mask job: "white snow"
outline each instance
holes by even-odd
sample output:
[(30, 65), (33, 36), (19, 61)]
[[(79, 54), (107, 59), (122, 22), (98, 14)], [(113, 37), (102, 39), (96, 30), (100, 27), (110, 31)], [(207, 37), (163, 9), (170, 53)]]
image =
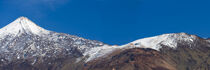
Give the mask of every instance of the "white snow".
[[(162, 45), (167, 46), (172, 48), (176, 48), (179, 42), (183, 42), (190, 43), (190, 44), (194, 42), (196, 38), (197, 37), (193, 35), (189, 35), (185, 33), (174, 33), (170, 34), (165, 34), (157, 36), (141, 39), (135, 41), (127, 44), (126, 45), (118, 46), (114, 46), (106, 45), (99, 47), (89, 48), (87, 51), (86, 49), (83, 55), (85, 56), (89, 56), (89, 58), (85, 61), (87, 62), (92, 60), (96, 58), (102, 57), (106, 57), (107, 54), (111, 53), (116, 50), (121, 49), (133, 48), (137, 47), (142, 48), (150, 48), (156, 50), (160, 50), (158, 49), (162, 48)], [(4, 36), (8, 35), (17, 36), (22, 33), (33, 34), (41, 36), (43, 35), (47, 35), (51, 32), (49, 31), (44, 29), (36, 25), (36, 24), (25, 17), (21, 17), (19, 18), (1, 29), (0, 30), (0, 40), (1, 38), (5, 38)], [(60, 36), (58, 39), (56, 34), (55, 33), (51, 39), (49, 36), (50, 41), (51, 40), (57, 41), (59, 39), (63, 39), (66, 37)], [(36, 48), (33, 44), (28, 47), (32, 47), (30, 49), (34, 50), (39, 49), (42, 47), (40, 46), (36, 46)], [(75, 46), (81, 44), (83, 43), (80, 41), (78, 41), (74, 43)], [(84, 49), (87, 47), (84, 45), (82, 45), (77, 48), (79, 49)], [(60, 48), (56, 49), (57, 48), (53, 48), (59, 51), (55, 51), (54, 53), (60, 52), (61, 51)], [(46, 54), (47, 53), (43, 53), (39, 55), (41, 56), (45, 56)], [(47, 48), (41, 49), (41, 51), (43, 50), (50, 49), (46, 47)], [(17, 55), (17, 59), (19, 59), (22, 57), (18, 56)], [(77, 38), (71, 38), (75, 41)], [(2, 49), (5, 46), (1, 46), (3, 47), (0, 49), (5, 50), (7, 49)], [(6, 45), (11, 42), (8, 42), (4, 44)], [(79, 38), (78, 39), (82, 40), (84, 38)], [(12, 37), (11, 36), (11, 40), (8, 41), (12, 41)], [(56, 44), (55, 44), (56, 46), (58, 45)], [(45, 44), (44, 46), (46, 46)], [(55, 38), (54, 36), (55, 35)]]
[(121, 48), (121, 49), (125, 47), (121, 46), (113, 46), (105, 45), (101, 47), (98, 47), (92, 48), (84, 53), (84, 56), (89, 56), (87, 60), (85, 61), (87, 62), (99, 57), (104, 57), (108, 54), (113, 52), (113, 51), (118, 49)]
[(157, 36), (145, 38), (137, 40), (133, 42), (129, 43), (125, 45), (119, 46), (111, 46), (107, 45), (100, 47), (93, 48), (85, 52), (84, 55), (87, 56), (88, 54), (89, 58), (85, 61), (87, 62), (95, 59), (101, 57), (106, 57), (107, 54), (111, 53), (115, 50), (120, 49), (126, 49), (138, 47), (141, 48), (149, 48), (159, 51), (160, 47), (161, 48), (163, 47), (160, 45), (164, 45), (172, 48), (176, 48), (179, 41), (180, 42), (184, 42), (193, 43), (193, 42), (196, 38), (197, 37), (193, 35), (189, 35), (185, 33), (172, 33), (170, 34), (165, 34)]
[[(189, 35), (185, 33), (172, 33), (170, 34), (165, 34), (157, 36), (146, 38), (137, 40), (133, 42), (129, 43), (130, 44), (134, 44), (135, 45), (135, 48), (136, 47), (147, 48), (156, 49), (154, 50), (158, 50), (163, 47), (161, 45), (167, 46), (172, 48), (176, 48), (178, 43), (182, 41), (182, 42), (193, 43), (193, 41), (197, 38), (193, 35)], [(139, 44), (137, 45), (136, 45), (135, 44)]]
[(0, 30), (0, 36), (4, 36), (10, 34), (14, 35), (15, 36), (20, 33), (21, 33), (25, 32), (29, 34), (32, 33), (38, 35), (48, 34), (50, 31), (44, 29), (38, 26), (33, 22), (28, 19), (29, 18), (23, 17), (21, 17), (17, 19), (11, 23), (1, 29)]

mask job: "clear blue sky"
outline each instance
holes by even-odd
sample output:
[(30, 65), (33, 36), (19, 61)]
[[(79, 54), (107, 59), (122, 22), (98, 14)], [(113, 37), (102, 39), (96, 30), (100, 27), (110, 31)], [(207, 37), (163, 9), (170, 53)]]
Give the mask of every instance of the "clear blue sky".
[(8, 24), (20, 16), (26, 16), (40, 26), (46, 29), (58, 32), (66, 33), (83, 37), (88, 39), (97, 40), (110, 44), (119, 44), (117, 45), (125, 44), (140, 38), (148, 37), (158, 35), (165, 33), (171, 33), (184, 32), (198, 35), (204, 37), (210, 37), (210, 0), (0, 0), (0, 28)]

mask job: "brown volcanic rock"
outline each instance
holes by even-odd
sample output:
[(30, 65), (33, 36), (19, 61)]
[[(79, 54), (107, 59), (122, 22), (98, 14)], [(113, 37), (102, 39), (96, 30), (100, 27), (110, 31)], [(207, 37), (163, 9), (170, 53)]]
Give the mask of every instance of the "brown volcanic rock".
[(176, 70), (176, 65), (169, 57), (162, 55), (157, 51), (151, 49), (147, 49), (133, 48), (135, 49), (121, 50), (117, 51), (113, 53), (108, 57), (95, 60), (92, 61), (87, 63), (86, 67), (85, 65), (85, 70)]
[(171, 59), (174, 60), (177, 65), (176, 69), (177, 68), (179, 70), (210, 70), (210, 47), (209, 47), (204, 44), (202, 44), (202, 43), (206, 43), (207, 42), (203, 42), (199, 44), (200, 45), (196, 45), (196, 47), (191, 47), (191, 48), (188, 46), (180, 46), (174, 50), (169, 48), (167, 49), (165, 48), (161, 49), (160, 53), (164, 55), (166, 55), (170, 56)]

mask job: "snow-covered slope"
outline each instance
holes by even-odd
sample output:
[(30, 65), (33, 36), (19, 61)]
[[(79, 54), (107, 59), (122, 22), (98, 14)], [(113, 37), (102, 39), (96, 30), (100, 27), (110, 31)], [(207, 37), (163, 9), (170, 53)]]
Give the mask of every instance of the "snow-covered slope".
[(33, 22), (28, 19), (29, 18), (23, 17), (21, 17), (17, 19), (11, 23), (1, 29), (0, 30), (0, 36), (4, 36), (10, 34), (10, 35), (14, 35), (14, 36), (22, 33), (33, 34), (40, 35), (44, 35), (49, 34), (50, 31), (44, 29), (38, 26)]
[(158, 51), (164, 46), (168, 47), (169, 48), (175, 49), (179, 46), (183, 46), (184, 45), (189, 46), (190, 49), (191, 47), (196, 45), (196, 43), (199, 39), (200, 38), (194, 35), (190, 35), (185, 33), (172, 33), (170, 34), (165, 34), (157, 36), (145, 38), (134, 41), (125, 45), (119, 46), (105, 46), (101, 47), (93, 48), (88, 52), (85, 53), (85, 55), (89, 54), (90, 56), (90, 57), (87, 61), (87, 62), (95, 59), (101, 57), (105, 57), (110, 53), (111, 53), (116, 50), (121, 49), (121, 50), (133, 48), (150, 48)]
[(104, 45), (104, 43), (98, 41), (85, 39), (80, 37), (75, 36), (62, 33), (57, 33), (52, 31), (46, 30), (40, 27), (25, 17), (21, 17), (1, 29), (0, 30), (0, 60), (2, 61), (9, 62), (13, 60), (26, 59), (30, 59), (34, 61), (35, 64), (37, 57), (54, 58), (58, 57), (58, 55), (61, 56), (65, 57), (66, 56), (76, 56), (80, 57), (83, 56), (83, 53), (88, 50), (94, 47), (99, 47)]
[(176, 48), (179, 44), (184, 43), (185, 45), (189, 45), (194, 43), (194, 41), (198, 39), (198, 37), (194, 35), (190, 35), (185, 33), (172, 33), (170, 34), (165, 34), (157, 36), (146, 38), (140, 39), (133, 42), (129, 43), (129, 45), (133, 45), (135, 47), (147, 48), (151, 48), (156, 50), (160, 50), (159, 49), (163, 47), (161, 46), (166, 46), (172, 48)]
[(75, 36), (62, 33), (57, 33), (52, 31), (46, 30), (40, 27), (25, 17), (21, 17), (19, 18), (8, 25), (0, 29), (0, 57), (1, 61), (9, 61), (19, 59), (27, 59), (37, 57), (57, 57), (57, 55), (61, 55), (66, 56), (73, 55), (82, 57), (85, 56), (89, 56), (86, 61), (87, 62), (97, 58), (105, 56), (110, 53), (111, 53), (116, 50), (121, 49), (119, 50), (133, 48), (137, 47), (142, 48), (149, 48), (154, 49), (159, 51), (163, 46), (175, 49), (180, 45), (186, 45), (190, 47), (194, 46), (199, 39), (200, 38), (194, 35), (190, 35), (185, 33), (177, 33), (165, 34), (157, 36), (140, 39), (130, 43), (120, 46), (111, 46), (98, 41), (85, 39), (80, 37)]

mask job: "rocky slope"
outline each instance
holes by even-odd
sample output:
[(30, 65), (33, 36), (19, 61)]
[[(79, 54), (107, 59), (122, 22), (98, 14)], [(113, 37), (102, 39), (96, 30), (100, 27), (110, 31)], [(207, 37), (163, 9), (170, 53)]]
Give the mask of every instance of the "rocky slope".
[(201, 38), (197, 36), (184, 33), (177, 33), (165, 34), (157, 36), (140, 39), (130, 43), (120, 46), (115, 45), (111, 46), (98, 41), (85, 39), (80, 37), (75, 36), (62, 33), (57, 33), (52, 31), (46, 30), (40, 27), (25, 17), (21, 17), (16, 20), (8, 25), (0, 29), (0, 70), (210, 70), (210, 40)]
[(200, 46), (196, 48), (190, 48), (186, 46), (179, 46), (179, 47), (175, 49), (166, 47), (160, 49), (160, 51), (148, 48), (134, 48), (119, 50), (117, 50), (113, 52), (105, 57), (98, 58), (94, 60), (88, 62), (84, 69), (89, 70), (210, 70), (210, 47), (202, 46)]
[(82, 57), (84, 52), (94, 47), (99, 47), (105, 45), (104, 43), (98, 41), (85, 39), (80, 37), (75, 36), (62, 33), (58, 33), (51, 31), (46, 30), (38, 26), (34, 23), (28, 19), (24, 17), (21, 17), (16, 20), (0, 30), (0, 61), (0, 69), (6, 69), (5, 66), (7, 67), (7, 65), (10, 66), (14, 64), (18, 64), (23, 62), (24, 60), (24, 64), (30, 65), (32, 66), (37, 63), (47, 63), (46, 61), (50, 59), (50, 60), (54, 60), (62, 58), (70, 57), (73, 59), (75, 59), (79, 57)]
[(134, 49), (120, 50), (116, 51), (109, 55), (109, 57), (105, 58), (103, 58), (89, 62), (88, 61), (87, 66), (85, 66), (84, 70), (177, 70), (176, 67), (176, 63), (167, 56), (161, 54), (157, 51), (152, 49), (146, 49), (136, 48), (132, 48)]
[[(97, 58), (87, 63), (89, 65), (85, 67), (85, 69), (90, 70), (111, 70), (112, 68), (115, 70), (210, 70), (210, 43), (208, 39), (204, 39), (194, 35), (190, 35), (185, 33), (174, 33), (170, 34), (165, 34), (153, 37), (146, 38), (137, 40), (128, 44), (119, 47), (111, 53), (107, 53), (107, 56), (102, 56), (104, 57)], [(162, 65), (164, 66), (159, 66)]]

